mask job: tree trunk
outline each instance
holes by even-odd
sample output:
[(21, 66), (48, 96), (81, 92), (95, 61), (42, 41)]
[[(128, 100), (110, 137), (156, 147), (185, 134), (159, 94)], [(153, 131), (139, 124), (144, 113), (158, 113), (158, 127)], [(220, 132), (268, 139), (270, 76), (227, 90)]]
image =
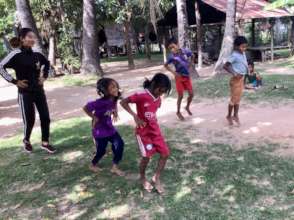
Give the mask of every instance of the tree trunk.
[(214, 73), (214, 74), (218, 74), (222, 72), (223, 68), (223, 65), (225, 61), (230, 55), (233, 49), (233, 45), (235, 30), (235, 23), (236, 9), (235, 4), (236, 6), (236, 0), (228, 0), (227, 3), (225, 31), (223, 39), (222, 46), (218, 60), (215, 66)]
[(83, 29), (82, 46), (83, 44), (82, 53), (82, 63), (81, 72), (84, 74), (96, 74), (103, 75), (103, 72), (101, 67), (100, 64), (99, 49), (98, 44), (98, 36), (96, 24), (96, 19), (95, 0), (83, 0)]
[(146, 56), (148, 60), (151, 60), (151, 50), (150, 46), (149, 31), (149, 24), (147, 23), (145, 27), (145, 50)]
[(197, 34), (197, 45), (198, 61), (198, 68), (201, 69), (202, 67), (203, 62), (202, 53), (202, 33), (201, 18), (200, 14), (199, 7), (197, 0), (195, 2), (195, 14), (196, 18)]
[(178, 39), (179, 45), (182, 49), (183, 48), (188, 46), (188, 38), (187, 29), (188, 23), (186, 5), (186, 0), (176, 0), (177, 11), (177, 15), (178, 33)]
[(51, 65), (51, 66), (55, 66), (56, 64), (56, 39), (54, 35), (51, 35), (49, 38), (49, 44), (48, 59)]
[(291, 55), (294, 55), (294, 16), (292, 16), (291, 19), (292, 22), (291, 27)]
[(16, 4), (17, 16), (21, 24), (22, 28), (30, 28), (33, 30), (37, 37), (37, 41), (35, 45), (35, 48), (40, 51), (44, 53), (46, 53), (46, 51), (43, 45), (42, 44), (42, 40), (37, 29), (35, 21), (31, 11), (30, 5), (28, 0), (15, 0)]
[(130, 26), (130, 21), (125, 21), (124, 24), (124, 30), (126, 46), (128, 61), (128, 65), (129, 69), (134, 69), (135, 67), (133, 55), (131, 42), (129, 34), (131, 25)]
[(5, 35), (4, 33), (2, 36), (3, 42), (7, 51), (9, 52), (14, 49), (12, 47), (9, 42), (9, 41)]

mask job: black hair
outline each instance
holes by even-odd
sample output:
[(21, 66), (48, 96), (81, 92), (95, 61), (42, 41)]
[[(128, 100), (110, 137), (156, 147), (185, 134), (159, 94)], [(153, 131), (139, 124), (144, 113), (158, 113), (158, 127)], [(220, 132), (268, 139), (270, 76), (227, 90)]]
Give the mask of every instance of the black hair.
[(104, 98), (109, 98), (109, 96), (108, 91), (107, 91), (110, 84), (112, 82), (116, 83), (119, 90), (118, 95), (119, 96), (115, 97), (115, 100), (113, 101), (117, 102), (121, 97), (121, 93), (120, 90), (119, 85), (114, 79), (110, 78), (102, 78), (98, 80), (96, 86), (98, 95), (99, 95)]
[(176, 38), (173, 37), (169, 39), (166, 44), (166, 48), (167, 48), (172, 44), (178, 44), (178, 42)]
[(20, 39), (22, 38), (25, 38), (28, 33), (33, 32), (34, 31), (30, 28), (23, 28), (19, 31), (18, 36)]
[(249, 62), (248, 60), (248, 65), (251, 65), (254, 69), (254, 61), (250, 60)]
[(156, 73), (151, 80), (147, 79), (144, 81), (143, 86), (146, 89), (151, 89), (153, 90), (157, 88), (164, 88), (166, 89), (165, 93), (168, 94), (170, 93), (171, 89), (171, 82), (168, 76), (162, 73)]
[(21, 46), (21, 39), (25, 38), (26, 37), (28, 33), (32, 32), (34, 31), (30, 28), (24, 28), (20, 29), (20, 30), (17, 37), (14, 37), (9, 41), (12, 48), (17, 48)]
[(234, 46), (237, 47), (238, 47), (243, 44), (248, 44), (248, 43), (247, 39), (243, 36), (237, 36), (234, 41)]

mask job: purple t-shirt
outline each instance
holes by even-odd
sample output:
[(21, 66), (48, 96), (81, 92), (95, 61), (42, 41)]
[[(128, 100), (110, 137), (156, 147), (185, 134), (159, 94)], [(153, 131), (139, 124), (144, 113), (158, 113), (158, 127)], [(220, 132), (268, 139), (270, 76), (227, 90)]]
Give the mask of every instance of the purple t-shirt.
[(192, 56), (192, 51), (188, 49), (180, 49), (180, 52), (177, 54), (175, 54), (171, 53), (168, 57), (166, 64), (172, 64), (175, 66), (176, 72), (184, 76), (189, 76), (189, 62), (188, 58)]
[(115, 112), (117, 107), (115, 102), (113, 100), (101, 98), (95, 101), (89, 102), (87, 103), (86, 107), (88, 111), (94, 112), (94, 114), (99, 120), (95, 127), (92, 130), (92, 131), (94, 138), (102, 138), (111, 136), (115, 134), (116, 130), (112, 123), (112, 119), (111, 117), (113, 113), (114, 112)]

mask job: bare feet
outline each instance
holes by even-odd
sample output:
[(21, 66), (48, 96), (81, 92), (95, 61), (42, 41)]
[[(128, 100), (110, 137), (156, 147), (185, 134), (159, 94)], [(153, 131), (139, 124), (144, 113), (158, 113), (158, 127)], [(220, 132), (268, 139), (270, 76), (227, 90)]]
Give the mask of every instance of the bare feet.
[(140, 181), (142, 181), (142, 183), (143, 189), (150, 193), (152, 192), (153, 188), (152, 184), (145, 179), (144, 179)]
[(234, 121), (238, 124), (236, 125), (239, 126), (241, 125), (240, 120), (238, 116), (233, 116), (232, 119)]
[(100, 168), (96, 165), (91, 164), (89, 167), (90, 170), (96, 173), (101, 171), (103, 169)]
[(180, 120), (183, 121), (185, 120), (184, 116), (180, 113), (182, 112), (177, 112), (177, 115)]
[(226, 118), (229, 124), (229, 126), (233, 126), (233, 121), (232, 117), (228, 116)]
[(125, 173), (123, 171), (119, 169), (117, 165), (113, 165), (110, 171), (110, 172), (119, 176), (125, 176)]
[(184, 109), (187, 111), (190, 116), (194, 115), (193, 114), (190, 110), (190, 108), (188, 106)]
[(155, 176), (152, 177), (152, 183), (153, 181), (156, 190), (159, 194), (163, 194), (165, 192), (163, 186), (162, 186), (160, 181), (158, 178), (157, 180)]

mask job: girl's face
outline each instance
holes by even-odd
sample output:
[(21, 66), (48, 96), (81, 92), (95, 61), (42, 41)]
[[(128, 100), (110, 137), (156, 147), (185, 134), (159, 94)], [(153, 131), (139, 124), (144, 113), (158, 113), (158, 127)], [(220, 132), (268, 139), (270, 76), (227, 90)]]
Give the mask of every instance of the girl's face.
[(240, 52), (244, 53), (247, 49), (247, 44), (241, 44), (238, 48)]
[(108, 94), (113, 97), (118, 97), (119, 93), (119, 89), (118, 85), (115, 81), (111, 81), (108, 87)]
[(36, 35), (32, 32), (28, 32), (24, 38), (21, 38), (21, 40), (22, 46), (27, 47), (33, 47), (35, 45), (36, 39)]
[(167, 89), (166, 88), (162, 88), (161, 87), (154, 89), (153, 92), (152, 92), (155, 97), (156, 98), (157, 98), (163, 95), (167, 92)]

